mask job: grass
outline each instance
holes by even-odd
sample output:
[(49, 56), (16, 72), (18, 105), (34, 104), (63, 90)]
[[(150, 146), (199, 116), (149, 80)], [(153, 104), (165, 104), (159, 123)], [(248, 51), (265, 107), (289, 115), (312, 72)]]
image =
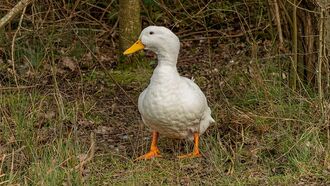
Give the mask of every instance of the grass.
[[(322, 114), (316, 91), (306, 86), (295, 92), (288, 88), (285, 67), (290, 62), (287, 57), (262, 56), (272, 54), (276, 46), (263, 45), (260, 49), (266, 48), (264, 54), (258, 53), (260, 60), (250, 65), (251, 57), (250, 48), (243, 38), (222, 38), (207, 45), (213, 49), (209, 51), (204, 42), (193, 42), (186, 41), (183, 45), (178, 68), (180, 73), (193, 78), (207, 96), (216, 122), (201, 138), (201, 150), (204, 158), (179, 160), (175, 156), (192, 151), (192, 142), (160, 138), (159, 145), (163, 158), (137, 162), (133, 160), (148, 150), (150, 142), (150, 135), (147, 128), (142, 124), (136, 105), (139, 94), (148, 84), (156, 60), (145, 54), (137, 57), (119, 58), (111, 41), (100, 44), (101, 37), (108, 38), (109, 28), (91, 31), (87, 29), (81, 30), (66, 22), (59, 22), (65, 25), (41, 25), (38, 34), (24, 30), (15, 43), (15, 56), (19, 87), (15, 85), (10, 62), (10, 44), (4, 45), (0, 52), (0, 185), (263, 185), (329, 185), (330, 168), (329, 127), (326, 119), (322, 121), (322, 115), (330, 113), (327, 106)], [(233, 21), (237, 22), (233, 16), (220, 11), (209, 14), (216, 15), (216, 21), (223, 16), (230, 31)], [(232, 3), (212, 4), (215, 9), (232, 9)], [(105, 17), (115, 24), (116, 11), (110, 10)], [(192, 28), (199, 22), (187, 25), (186, 14), (182, 14), (183, 18), (178, 17), (180, 23)], [(0, 43), (8, 43), (12, 41), (1, 32)], [(94, 28), (91, 20), (86, 24), (84, 19), (80, 24), (87, 28)], [(68, 57), (67, 65), (63, 64), (63, 56)], [(97, 61), (101, 61), (107, 69), (101, 68)], [(37, 20), (48, 20), (35, 14)], [(55, 3), (56, 7), (61, 10), (61, 4)], [(85, 11), (74, 11), (78, 14), (89, 12)], [(108, 74), (122, 87), (118, 87)], [(195, 20), (205, 19), (202, 15)], [(199, 5), (192, 2), (191, 7)], [(148, 11), (152, 12), (153, 8), (148, 7)], [(63, 12), (57, 12), (60, 18)], [(98, 12), (91, 8), (92, 13)], [(196, 37), (188, 35), (189, 39)], [(263, 38), (264, 31), (259, 37)]]
[[(5, 184), (40, 185), (58, 185), (62, 184), (77, 185), (175, 185), (200, 184), (211, 185), (215, 184), (226, 185), (258, 185), (262, 184), (275, 185), (308, 184), (328, 184), (329, 168), (329, 150), (327, 144), (328, 138), (325, 123), (320, 122), (317, 98), (292, 92), (274, 73), (280, 70), (270, 62), (264, 66), (272, 69), (261, 68), (262, 85), (258, 84), (259, 80), (249, 74), (239, 71), (227, 75), (228, 80), (220, 87), (216, 81), (212, 81), (216, 75), (209, 73), (209, 77), (197, 81), (207, 94), (217, 122), (202, 137), (201, 147), (204, 157), (200, 159), (177, 160), (175, 156), (184, 153), (190, 152), (192, 148), (191, 142), (179, 141), (162, 138), (159, 143), (164, 158), (149, 161), (135, 162), (134, 158), (148, 150), (150, 138), (146, 128), (141, 128), (141, 121), (137, 109), (107, 77), (99, 68), (83, 73), (82, 78), (71, 78), (70, 84), (61, 85), (57, 91), (55, 87), (48, 89), (33, 88), (29, 89), (1, 91), (0, 103), (1, 119), (1, 135), (0, 140), (2, 157), (0, 167), (1, 172), (0, 183)], [(128, 91), (129, 95), (136, 99), (138, 95), (147, 84), (151, 73), (151, 68), (136, 68), (128, 70), (116, 70), (109, 72), (118, 83)], [(84, 162), (90, 153), (91, 138), (89, 136), (91, 132), (96, 133), (96, 152), (91, 161)], [(73, 87), (64, 90), (69, 85)], [(205, 88), (206, 83), (211, 87)]]
[[(63, 183), (67, 180), (71, 183), (80, 185), (82, 181), (78, 171), (73, 168), (79, 163), (79, 155), (83, 153), (85, 149), (73, 135), (74, 132), (66, 131), (64, 124), (56, 114), (52, 114), (54, 108), (48, 105), (51, 100), (52, 96), (43, 95), (34, 91), (30, 92), (21, 92), (14, 92), (1, 94), (0, 102), (2, 106), (1, 111), (2, 120), (1, 121), (1, 140), (2, 152), (1, 171), (4, 175), (0, 178), (2, 183), (11, 184), (21, 183), (37, 185), (58, 185)], [(68, 114), (69, 110), (75, 110), (75, 108), (68, 105), (65, 112), (67, 119), (71, 119)]]

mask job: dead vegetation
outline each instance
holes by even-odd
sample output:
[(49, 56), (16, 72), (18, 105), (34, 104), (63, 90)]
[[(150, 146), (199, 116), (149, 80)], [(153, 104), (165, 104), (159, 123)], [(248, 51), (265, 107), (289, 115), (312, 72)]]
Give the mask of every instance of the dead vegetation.
[[(242, 185), (248, 184), (287, 185), (328, 185), (330, 172), (329, 139), (329, 114), (330, 108), (326, 94), (323, 104), (320, 104), (318, 88), (299, 82), (295, 90), (290, 87), (290, 68), (292, 64), (291, 39), (283, 33), (284, 40), (279, 50), (277, 36), (278, 28), (265, 1), (173, 1), (143, 1), (141, 15), (144, 26), (154, 24), (167, 26), (178, 34), (182, 42), (178, 68), (182, 75), (194, 78), (208, 98), (217, 123), (209, 129), (202, 139), (203, 158), (183, 161), (175, 159), (175, 155), (191, 150), (190, 142), (160, 139), (160, 147), (164, 153), (164, 158), (146, 162), (133, 162), (134, 158), (143, 153), (148, 148), (149, 132), (142, 124), (136, 105), (138, 95), (146, 86), (156, 62), (154, 54), (146, 53), (131, 60), (121, 57), (118, 48), (118, 1), (90, 1), (82, 0), (71, 3), (64, 1), (43, 1), (35, 0), (24, 12), (14, 18), (0, 33), (0, 185), (82, 185), (143, 184), (158, 185), (162, 184), (175, 185), (207, 184)], [(1, 17), (18, 2), (6, 0), (0, 7)]]

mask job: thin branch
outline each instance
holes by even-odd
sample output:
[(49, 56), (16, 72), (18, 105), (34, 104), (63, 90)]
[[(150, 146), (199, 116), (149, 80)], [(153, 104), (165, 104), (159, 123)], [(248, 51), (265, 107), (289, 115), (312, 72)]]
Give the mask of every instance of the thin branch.
[(298, 5), (301, 3), (297, 4), (294, 2), (294, 3), (289, 0), (286, 1), (297, 9), (299, 9), (307, 12), (316, 14), (320, 14), (320, 12), (314, 11), (304, 8)]
[(277, 0), (274, 0), (275, 14), (277, 28), (279, 36), (279, 49), (283, 49), (283, 35), (282, 30), (280, 17), (279, 6)]
[(26, 8), (28, 4), (29, 4), (34, 0), (22, 0), (10, 10), (0, 21), (0, 29), (1, 29), (13, 19), (15, 15), (16, 15), (20, 12), (25, 8)]
[(319, 31), (319, 47), (318, 62), (318, 66), (317, 75), (318, 75), (317, 79), (318, 83), (318, 87), (319, 99), (321, 100), (323, 99), (322, 84), (322, 67), (323, 49), (323, 39), (324, 41), (323, 35), (324, 15), (324, 10), (322, 7), (321, 10), (320, 22)]
[(26, 7), (24, 7), (19, 23), (17, 30), (16, 30), (14, 35), (12, 39), (11, 52), (11, 56), (12, 68), (15, 81), (17, 87), (19, 86), (18, 84), (17, 75), (15, 67), (15, 42), (17, 35), (21, 28), (22, 23), (26, 9)]
[(298, 73), (297, 75), (298, 53), (298, 43), (297, 39), (298, 35), (297, 30), (297, 8), (296, 4), (297, 2), (298, 1), (294, 0), (293, 13), (292, 12), (293, 21), (292, 25), (293, 29), (292, 35), (293, 45), (293, 60), (292, 62), (290, 76), (291, 74), (290, 83), (290, 87), (294, 90), (296, 90), (297, 83), (297, 79)]
[[(125, 95), (134, 105), (134, 106), (138, 106), (137, 105), (134, 100), (133, 100), (123, 88), (115, 79), (107, 70), (104, 64), (99, 60), (96, 61), (101, 65), (101, 66), (104, 70), (105, 73), (115, 84)], [(90, 51), (92, 56), (96, 59), (97, 59), (97, 57), (84, 41), (78, 36), (76, 32), (75, 33), (75, 34), (77, 37), (87, 49), (89, 51)]]
[(93, 159), (95, 154), (95, 135), (92, 131), (90, 135), (90, 140), (91, 142), (90, 147), (86, 155), (87, 156), (85, 156), (81, 159), (79, 164), (75, 166), (76, 171), (77, 170), (79, 169), (82, 173), (83, 171), (83, 169), (84, 165)]
[(26, 89), (30, 89), (35, 88), (39, 86), (42, 86), (38, 84), (37, 85), (27, 86), (23, 86), (9, 87), (0, 87), (0, 91), (13, 90), (17, 91), (16, 90)]

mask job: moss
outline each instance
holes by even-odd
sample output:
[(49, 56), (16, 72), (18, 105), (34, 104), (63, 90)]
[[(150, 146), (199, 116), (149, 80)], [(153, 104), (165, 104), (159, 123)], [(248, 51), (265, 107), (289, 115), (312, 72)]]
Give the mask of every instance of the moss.
[(118, 83), (122, 85), (128, 85), (133, 83), (136, 84), (143, 84), (148, 83), (152, 73), (152, 69), (137, 68), (139, 69), (131, 70), (117, 70), (111, 71), (111, 74)]

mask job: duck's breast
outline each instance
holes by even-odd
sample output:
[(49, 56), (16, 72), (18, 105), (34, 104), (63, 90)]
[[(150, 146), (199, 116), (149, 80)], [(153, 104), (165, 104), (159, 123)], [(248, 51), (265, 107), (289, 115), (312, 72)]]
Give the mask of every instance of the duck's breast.
[(203, 113), (207, 106), (206, 100), (204, 94), (200, 90), (196, 84), (197, 88), (189, 84), (186, 79), (179, 78), (181, 80), (174, 81), (170, 81), (160, 84), (150, 84), (147, 89), (142, 92), (139, 98), (139, 110), (146, 125), (150, 126), (154, 130), (158, 131), (169, 137), (183, 138), (195, 131), (198, 131), (200, 122), (203, 116)]

